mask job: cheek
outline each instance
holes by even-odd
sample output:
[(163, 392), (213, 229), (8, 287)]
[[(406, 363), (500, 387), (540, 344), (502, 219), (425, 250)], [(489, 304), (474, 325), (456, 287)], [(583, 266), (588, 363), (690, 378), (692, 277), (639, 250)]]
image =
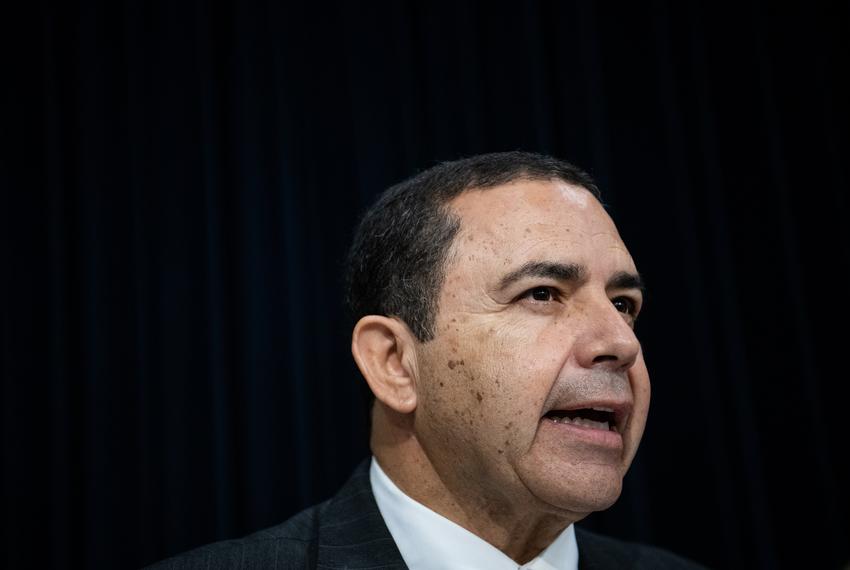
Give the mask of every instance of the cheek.
[(538, 395), (548, 393), (569, 358), (572, 341), (566, 321), (547, 316), (534, 316), (505, 329), (494, 337), (492, 353), (496, 356), (494, 360), (497, 366), (512, 373), (514, 381), (522, 392)]
[(476, 403), (480, 408), (480, 402), (484, 400), (479, 383), (479, 373), (476, 369), (473, 355), (468, 352), (458, 338), (452, 338), (439, 345), (432, 345), (420, 361), (421, 373), (417, 388), (419, 399), (419, 406), (417, 410), (417, 420), (421, 419), (436, 428), (463, 439), (469, 438), (469, 427), (476, 423), (477, 416)]
[(649, 412), (651, 390), (648, 373), (641, 355), (629, 373), (629, 378), (633, 396), (634, 407), (632, 412), (633, 416), (630, 421), (627, 445), (626, 466), (630, 463), (636, 452), (644, 431)]
[(445, 431), (468, 432), (472, 428), (477, 434), (456, 434), (466, 439), (488, 440), (492, 446), (504, 453), (531, 445), (539, 423), (541, 411), (568, 354), (565, 323), (545, 316), (524, 314), (515, 316), (502, 313), (486, 321), (473, 322), (475, 315), (457, 314), (441, 324), (438, 337), (428, 350), (427, 359), (423, 359), (421, 370), (427, 375), (420, 401), (434, 421), (445, 423)]
[(525, 381), (528, 377), (528, 371), (518, 367), (505, 343), (493, 341), (497, 337), (485, 337), (480, 341), (471, 334), (446, 343), (440, 349), (432, 352), (422, 364), (423, 376), (420, 405), (430, 427), (441, 431), (460, 442), (488, 449), (490, 453), (505, 454), (513, 441), (521, 437), (521, 426), (528, 423), (525, 416), (532, 407), (528, 401), (529, 393)]
[(642, 415), (645, 422), (649, 407), (651, 395), (651, 389), (648, 371), (644, 362), (642, 353), (630, 371), (629, 376), (634, 398), (636, 410)]
[(561, 355), (545, 347), (540, 334), (528, 328), (506, 327), (481, 339), (474, 339), (475, 347), (469, 346), (469, 351), (478, 350), (475, 357), (468, 359), (476, 363), (470, 371), (473, 377), (469, 379), (476, 387), (476, 407), (482, 419), (489, 423), (488, 429), (495, 428), (492, 435), (499, 448), (509, 453), (522, 453), (530, 447), (538, 427), (543, 406), (556, 379), (562, 363)]

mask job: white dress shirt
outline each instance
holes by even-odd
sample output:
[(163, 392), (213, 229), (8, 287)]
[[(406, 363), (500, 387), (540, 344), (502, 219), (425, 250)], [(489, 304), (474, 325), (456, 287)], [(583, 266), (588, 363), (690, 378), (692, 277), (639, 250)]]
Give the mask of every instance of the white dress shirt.
[(578, 551), (573, 524), (568, 526), (539, 556), (521, 566), (491, 544), (404, 494), (384, 472), (373, 456), (370, 471), (370, 483), (380, 512), (407, 566), (413, 570), (578, 570)]

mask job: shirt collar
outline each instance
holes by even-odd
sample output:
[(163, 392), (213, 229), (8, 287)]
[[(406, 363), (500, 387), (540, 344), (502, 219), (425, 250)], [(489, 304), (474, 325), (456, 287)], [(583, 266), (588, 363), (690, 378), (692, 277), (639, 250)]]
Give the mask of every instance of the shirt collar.
[(524, 565), (519, 565), (498, 549), (474, 534), (404, 494), (384, 472), (373, 456), (370, 469), (370, 483), (380, 512), (407, 566), (413, 570), (478, 570), (485, 568), (492, 570), (578, 570), (578, 551), (573, 524), (569, 525), (539, 556)]

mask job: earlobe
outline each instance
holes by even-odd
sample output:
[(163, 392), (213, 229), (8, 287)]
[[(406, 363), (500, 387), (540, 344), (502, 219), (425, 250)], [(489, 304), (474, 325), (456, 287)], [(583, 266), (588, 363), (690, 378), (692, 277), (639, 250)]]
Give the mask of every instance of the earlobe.
[(398, 319), (377, 315), (367, 315), (359, 320), (354, 328), (352, 336), (352, 353), (358, 367), (376, 398), (385, 405), (399, 413), (410, 413), (414, 411), (417, 403), (414, 360), (413, 355), (413, 336), (405, 324)]

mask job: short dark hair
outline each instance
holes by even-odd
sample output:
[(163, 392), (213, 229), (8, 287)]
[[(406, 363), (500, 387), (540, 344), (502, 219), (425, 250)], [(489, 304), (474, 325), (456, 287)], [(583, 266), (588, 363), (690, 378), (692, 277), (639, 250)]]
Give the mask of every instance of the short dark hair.
[(365, 214), (357, 228), (347, 259), (346, 278), (346, 303), (355, 321), (370, 313), (401, 318), (421, 342), (433, 339), (439, 293), (443, 282), (446, 257), (460, 226), (460, 219), (448, 208), (448, 202), (465, 191), (491, 188), (519, 180), (559, 180), (585, 188), (601, 201), (600, 193), (593, 179), (584, 171), (567, 162), (548, 156), (526, 152), (514, 151), (480, 155), (439, 164), (387, 189)]

